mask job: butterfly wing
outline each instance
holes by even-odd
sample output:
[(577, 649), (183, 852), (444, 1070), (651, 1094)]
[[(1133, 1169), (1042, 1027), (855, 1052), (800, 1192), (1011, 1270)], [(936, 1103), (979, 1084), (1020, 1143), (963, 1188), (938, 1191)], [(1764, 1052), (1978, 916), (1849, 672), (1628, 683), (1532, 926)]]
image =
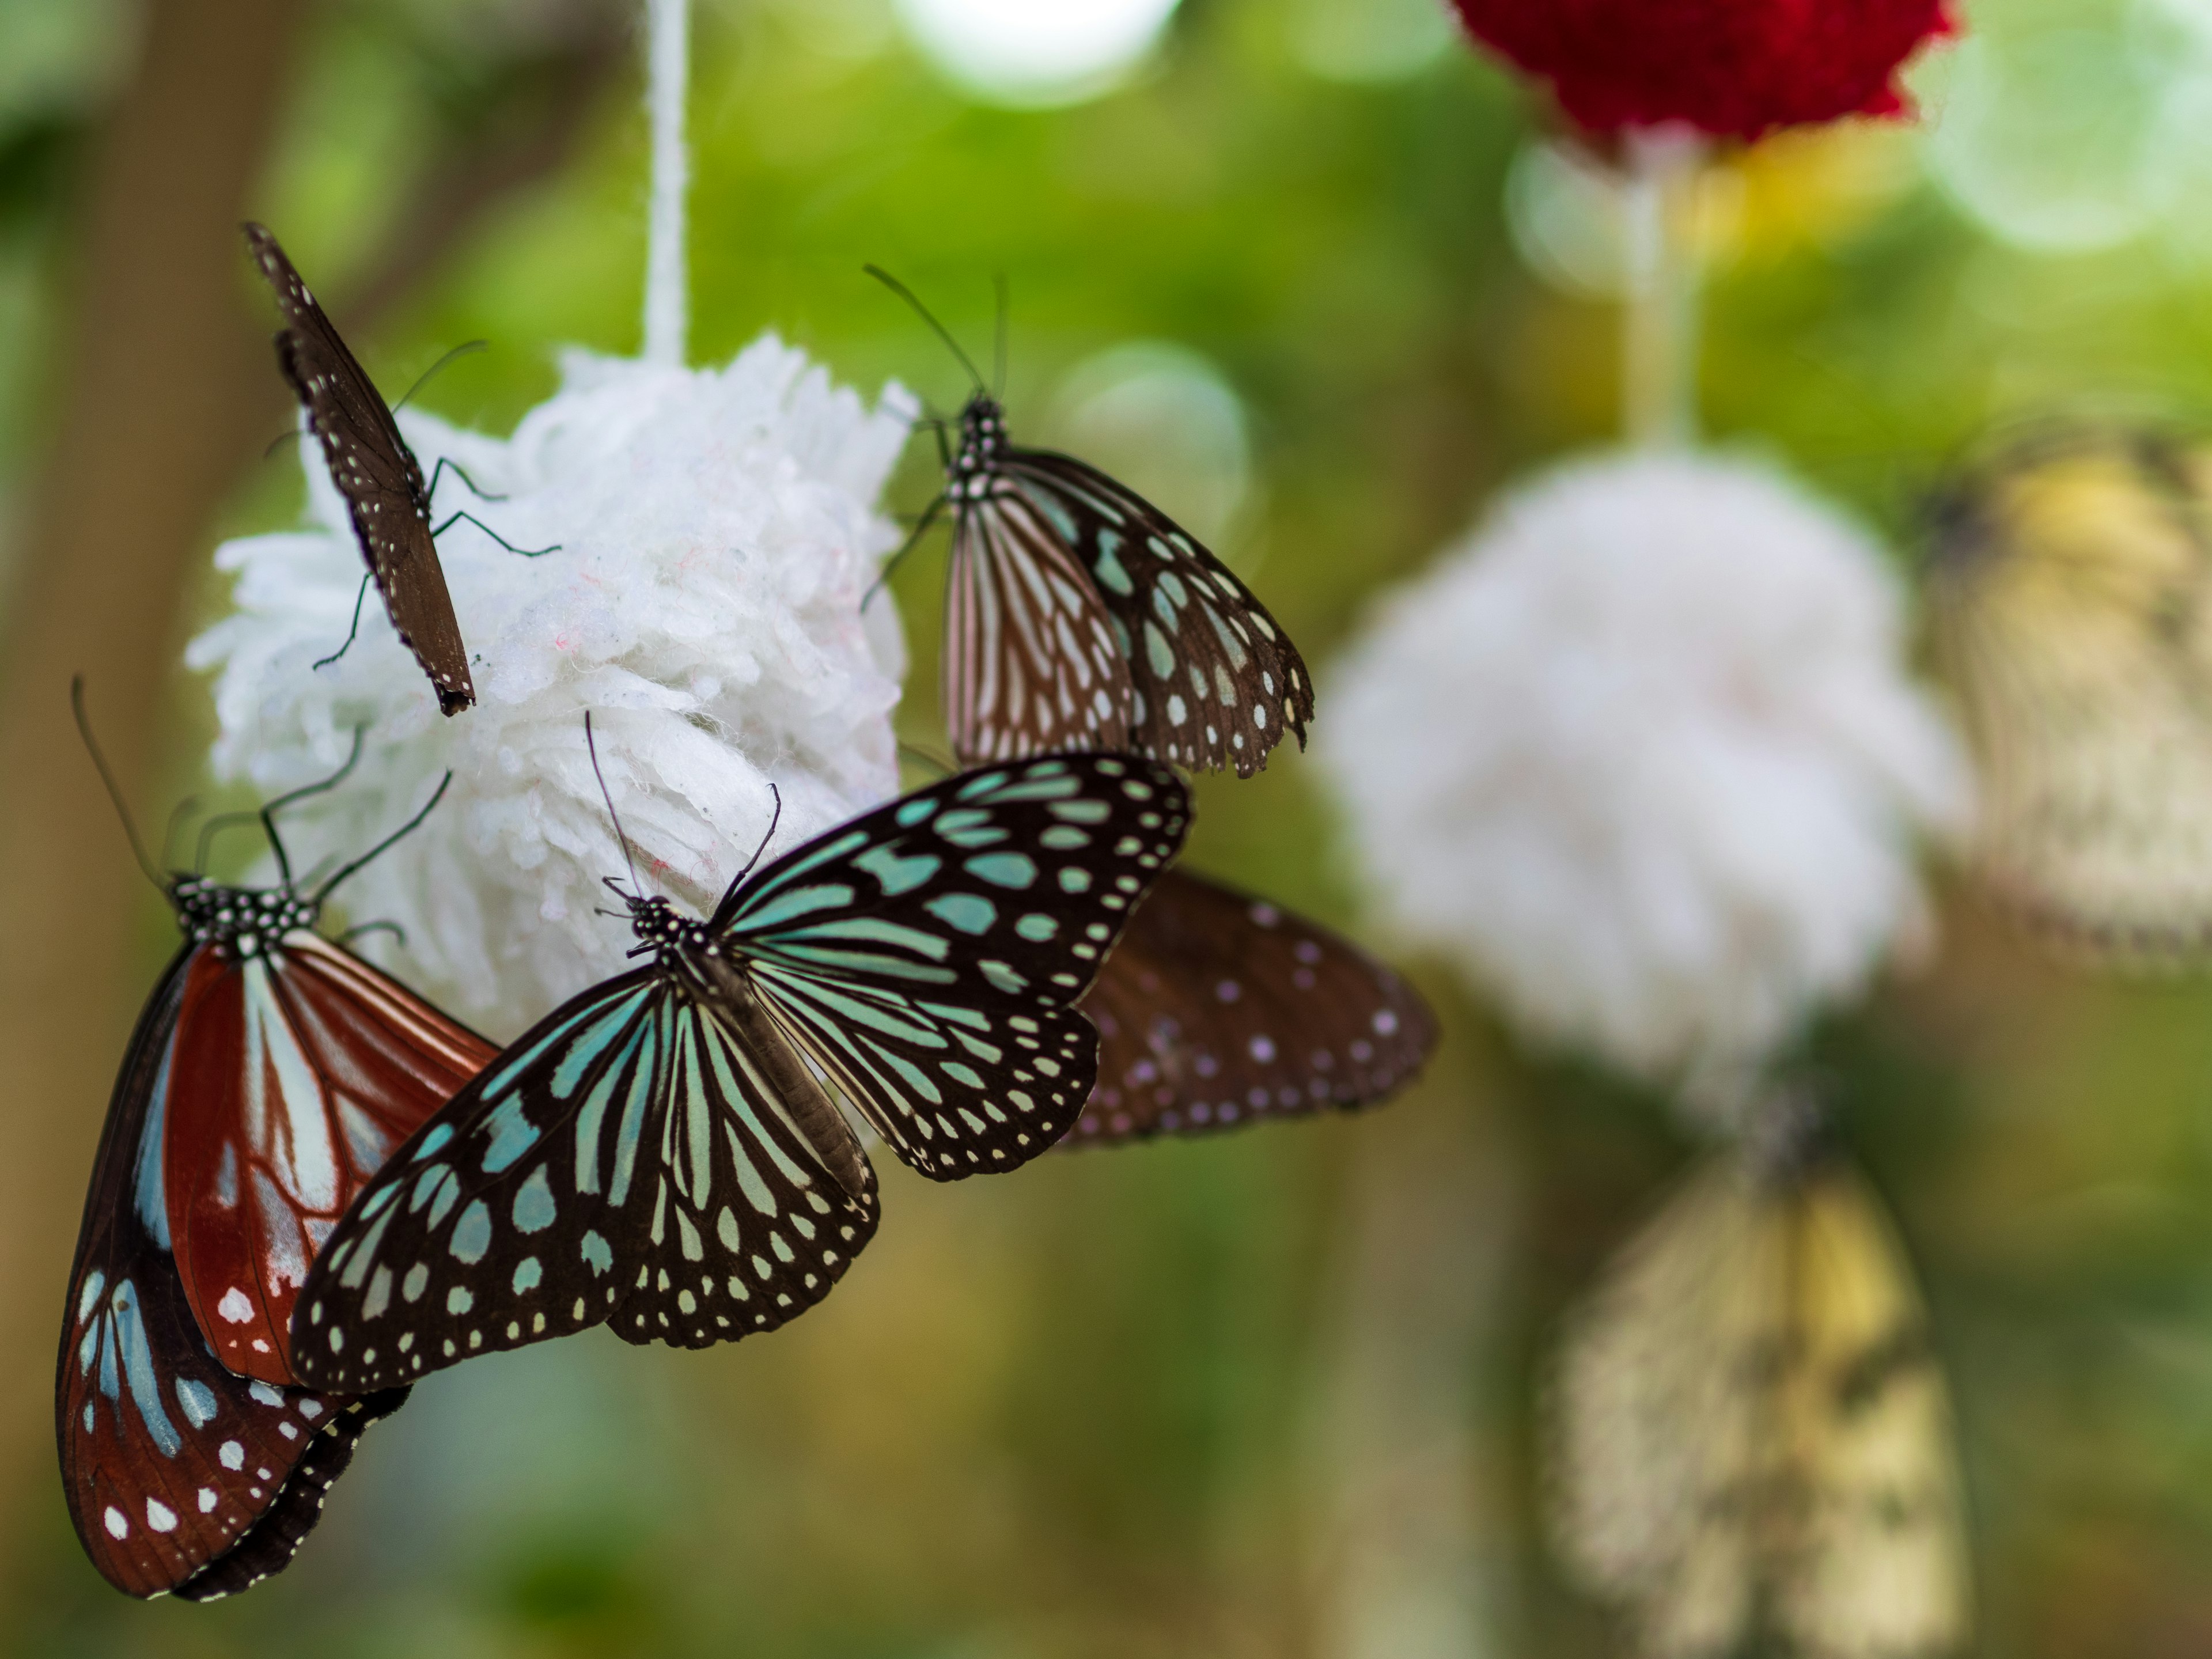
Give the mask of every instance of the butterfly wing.
[(943, 701), (951, 748), (964, 765), (1068, 750), (1127, 748), (1133, 696), (1130, 669), (1116, 639), (1113, 619), (1090, 574), (1058, 526), (1020, 489), (1006, 487), (980, 501), (963, 505), (957, 518), (950, 565)]
[(186, 976), (179, 1021), (175, 1081), (168, 1092), (164, 1170), (176, 1267), (201, 1328), (228, 1370), (282, 1385), (295, 1382), (289, 1345), (292, 1313), (309, 1264), (337, 1221), (391, 1152), (493, 1058), (497, 1049), (360, 958), (305, 930), (291, 931), (276, 949), (231, 962), (203, 951)]
[(1607, 1269), (1598, 1288), (1568, 1321), (1552, 1408), (1553, 1527), (1565, 1562), (1589, 1591), (1626, 1609), (1655, 1659), (1715, 1659), (1759, 1637), (1785, 1636), (1792, 1650), (1826, 1659), (1885, 1659), (1948, 1652), (1966, 1634), (1963, 1535), (1948, 1412), (1905, 1264), (1870, 1196), (1848, 1170), (1832, 1164), (1776, 1184), (1726, 1157), (1703, 1169)]
[(1210, 551), (1157, 508), (1101, 471), (1075, 459), (1046, 451), (1012, 450), (1000, 464), (1000, 474), (1034, 518), (1043, 521), (1091, 574), (1127, 664), (1134, 696), (1127, 720), (1130, 748), (1193, 769), (1233, 768), (1241, 776), (1254, 774), (1287, 732), (1296, 732), (1302, 747), (1314, 705), (1304, 659), (1260, 602)]
[(252, 255), (275, 294), (286, 325), (276, 339), (279, 365), (305, 410), (337, 489), (346, 500), (360, 546), (395, 629), (431, 680), (443, 714), (454, 714), (475, 702), (468, 659), (432, 537), (428, 498), (418, 465), (384, 400), (313, 296), (275, 239), (261, 226), (248, 223), (245, 230)]
[[(202, 949), (189, 946), (171, 968), (142, 1018), (125, 1058), (99, 1148), (70, 1281), (57, 1382), (57, 1428), (65, 1497), (86, 1553), (109, 1582), (134, 1596), (237, 1587), (280, 1569), (319, 1516), (321, 1498), (365, 1424), (350, 1400), (237, 1377), (216, 1361), (195, 1322), (169, 1252), (160, 1146), (175, 1060), (174, 1036), (186, 979)], [(395, 1409), (402, 1395), (374, 1402), (375, 1415)]]
[(1981, 765), (1980, 865), (1999, 896), (2031, 921), (2089, 954), (2175, 956), (2212, 951), (2212, 540), (2203, 488), (2179, 450), (2148, 435), (2105, 432), (2061, 434), (2004, 458), (1957, 491), (1948, 510), (1930, 584), (1942, 657), (1964, 704)]
[(215, 1601), (241, 1591), (284, 1570), (319, 1521), (330, 1489), (349, 1466), (368, 1427), (398, 1410), (411, 1391), (403, 1387), (339, 1404), (300, 1459), (273, 1505), (235, 1546), (178, 1586), (174, 1593), (185, 1601)]
[(1425, 1064), (1437, 1039), (1435, 1018), (1419, 994), (1391, 970), (1341, 938), (1299, 916), (1182, 870), (1168, 871), (1145, 899), (1081, 1007), (1099, 1030), (1098, 1082), (1064, 1146), (1110, 1143), (1378, 1103), (1409, 1080)]
[(872, 1173), (860, 1195), (846, 1194), (769, 1085), (759, 1057), (670, 974), (655, 965), (616, 978), (571, 1001), (517, 1041), (403, 1146), (340, 1224), (311, 1271), (295, 1321), (295, 1368), (320, 1385), (360, 1391), (389, 1388), (478, 1352), (515, 1347), (607, 1322), (627, 1340), (699, 1347), (776, 1328), (824, 1297), (872, 1234), (878, 1217)]
[(727, 897), (714, 920), (796, 1046), (819, 1065), (901, 1158), (921, 1173), (943, 1181), (1012, 1169), (1058, 1140), (1077, 1117), (1097, 1076), (1097, 1035), (1076, 1008), (1139, 901), (1180, 848), (1190, 811), (1186, 790), (1171, 772), (1134, 757), (1070, 754), (962, 775), (906, 796), (781, 859)]

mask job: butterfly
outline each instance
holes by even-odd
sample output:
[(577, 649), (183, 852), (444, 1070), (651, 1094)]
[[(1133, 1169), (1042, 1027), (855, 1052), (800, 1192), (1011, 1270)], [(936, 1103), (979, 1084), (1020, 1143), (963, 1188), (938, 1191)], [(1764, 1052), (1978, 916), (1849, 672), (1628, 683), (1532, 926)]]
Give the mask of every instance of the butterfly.
[(945, 714), (955, 757), (969, 765), (1076, 748), (1135, 752), (1192, 769), (1256, 772), (1288, 732), (1303, 744), (1314, 700), (1304, 659), (1258, 599), (1200, 542), (1131, 489), (1074, 457), (1012, 445), (1001, 408), (952, 337), (901, 283), (872, 265), (867, 270), (907, 300), (967, 367), (976, 388), (960, 415), (960, 447), (944, 456), (948, 487), (925, 512), (908, 547), (949, 507), (953, 520), (943, 690)]
[(279, 366), (304, 408), (339, 491), (344, 496), (362, 553), (395, 629), (432, 682), (442, 714), (454, 715), (475, 703), (468, 659), (435, 547), (430, 514), (432, 491), (380, 393), (338, 335), (274, 237), (263, 226), (249, 222), (243, 228), (252, 255), (276, 295), (286, 326), (275, 337)]
[(1420, 995), (1390, 969), (1337, 935), (1279, 906), (1178, 869), (1167, 872), (1144, 900), (1081, 1008), (1100, 1030), (1099, 1082), (1064, 1146), (1111, 1143), (1371, 1104), (1388, 1097), (1425, 1066), (1438, 1036), (1434, 1016)]
[(2118, 957), (2201, 955), (2212, 946), (2212, 453), (2166, 432), (2054, 425), (2014, 439), (1954, 480), (1936, 507), (1928, 575), (1940, 656), (1962, 700), (1982, 767), (1978, 863), (2000, 898), (2052, 939), (2089, 954)]
[(826, 1297), (877, 1228), (877, 1180), (829, 1090), (833, 1086), (898, 1156), (925, 1176), (945, 1181), (1013, 1169), (1058, 1141), (1079, 1113), (1095, 1078), (1098, 1039), (1076, 1006), (1140, 897), (1181, 847), (1189, 804), (1175, 775), (1136, 757), (1070, 754), (959, 775), (901, 798), (734, 881), (704, 922), (616, 883), (647, 963), (582, 994), (525, 1034), (400, 1149), (329, 1240), (295, 1316), (295, 1366), (314, 1385), (356, 1392), (387, 1388), (464, 1358), (609, 1322), (627, 1341), (699, 1347), (777, 1328)]
[(1876, 1197), (1823, 1133), (1786, 1121), (1700, 1169), (1615, 1260), (1567, 1325), (1551, 1412), (1555, 1532), (1565, 1559), (1589, 1590), (1626, 1608), (1653, 1659), (1725, 1659), (1761, 1640), (1810, 1659), (1887, 1659), (1950, 1652), (1967, 1638), (1971, 1605), (1962, 1503), (1948, 1399), (1909, 1263)]
[(64, 1492), (86, 1552), (108, 1580), (130, 1594), (204, 1599), (242, 1588), (287, 1565), (368, 1424), (398, 1407), (404, 1389), (352, 1399), (295, 1387), (288, 1355), (289, 1313), (316, 1248), (385, 1155), (493, 1055), (495, 1048), (313, 928), (331, 891), (384, 847), (339, 869), (310, 895), (295, 886), (274, 823), (276, 811), (335, 784), (345, 773), (271, 802), (258, 814), (280, 862), (282, 885), (250, 890), (182, 874), (164, 884), (186, 938), (146, 1006), (127, 1049), (99, 1146), (71, 1275), (57, 1382), (57, 1422)]

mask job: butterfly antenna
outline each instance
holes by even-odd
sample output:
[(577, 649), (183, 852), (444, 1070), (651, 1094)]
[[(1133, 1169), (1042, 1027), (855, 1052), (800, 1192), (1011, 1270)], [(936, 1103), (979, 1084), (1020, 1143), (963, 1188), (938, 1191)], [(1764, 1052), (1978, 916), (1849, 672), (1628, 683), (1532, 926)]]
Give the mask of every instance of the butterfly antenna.
[(732, 890), (741, 886), (752, 872), (771, 842), (780, 823), (781, 811), (781, 794), (775, 785), (770, 781), (773, 805), (771, 823), (751, 858), (732, 884)]
[(173, 867), (172, 860), (174, 842), (185, 822), (199, 804), (198, 796), (187, 796), (179, 801), (173, 810), (167, 824), (160, 863), (163, 868)]
[(994, 335), (995, 338), (994, 375), (992, 395), (994, 401), (1002, 401), (1008, 362), (1009, 285), (1006, 274), (1002, 271), (995, 274), (994, 281), (995, 301)]
[(392, 406), (394, 415), (402, 408), (434, 377), (450, 363), (460, 357), (488, 349), (488, 341), (477, 339), (455, 346), (443, 354), (419, 375), (405, 393)]
[(72, 678), (70, 695), (72, 710), (82, 739), (120, 819), (136, 861), (155, 886), (167, 892), (167, 885), (155, 866), (149, 860), (119, 787), (91, 730), (83, 700), (84, 677), (80, 673)]
[(988, 392), (985, 382), (971, 360), (951, 335), (908, 287), (880, 267), (869, 263), (862, 267), (866, 272), (883, 283), (904, 300), (948, 347), (969, 374), (975, 391), (980, 393)]
[(631, 845), (621, 825), (597, 755), (591, 713), (587, 710), (585, 716), (585, 731), (592, 766), (623, 853), (630, 879), (632, 891), (641, 896), (642, 889), (639, 880)]
[(316, 891), (312, 902), (318, 907), (325, 902), (337, 887), (419, 827), (439, 804), (453, 781), (453, 772), (447, 770), (432, 796), (413, 817), (366, 853), (340, 868)]

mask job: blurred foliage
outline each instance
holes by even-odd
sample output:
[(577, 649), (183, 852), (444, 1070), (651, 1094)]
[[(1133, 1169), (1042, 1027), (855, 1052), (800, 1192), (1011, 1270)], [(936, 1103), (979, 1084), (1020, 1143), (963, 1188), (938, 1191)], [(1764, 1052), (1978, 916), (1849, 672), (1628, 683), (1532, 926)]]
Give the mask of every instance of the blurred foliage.
[[(1559, 1586), (1540, 1540), (1529, 1403), (1557, 1316), (1686, 1155), (1652, 1101), (1563, 1062), (1516, 1052), (1474, 1005), (1431, 976), (1452, 1032), (1431, 1082), (1379, 1116), (1044, 1164), (1013, 1181), (944, 1190), (887, 1170), (888, 1225), (849, 1285), (787, 1334), (698, 1356), (624, 1349), (599, 1334), (461, 1368), (374, 1433), (296, 1568), (246, 1598), (204, 1609), (124, 1602), (81, 1559), (52, 1481), (0, 1496), (30, 1518), (0, 1652), (43, 1655), (787, 1654), (838, 1659), (1319, 1655), (1309, 1394), (1334, 1328), (1323, 1291), (1347, 1244), (1346, 1170), (1437, 1119), (1469, 1115), (1513, 1191), (1504, 1266), (1480, 1277), (1492, 1346), (1467, 1379), (1462, 1419), (1482, 1450), (1497, 1651), (1568, 1656), (1613, 1650), (1607, 1621)], [(1507, 173), (1540, 126), (1521, 94), (1464, 52), (1407, 52), (1400, 73), (1332, 80), (1310, 58), (1362, 0), (1185, 0), (1157, 57), (1121, 91), (1072, 108), (1013, 112), (963, 100), (904, 43), (887, 0), (712, 0), (696, 24), (694, 359), (712, 362), (773, 327), (865, 390), (894, 375), (942, 410), (965, 390), (957, 364), (859, 267), (874, 259), (915, 286), (980, 359), (990, 350), (994, 275), (1011, 289), (1009, 404), (1017, 432), (1050, 442), (1056, 388), (1109, 348), (1155, 341), (1202, 359), (1242, 402), (1253, 489), (1224, 548), (1319, 665), (1378, 589), (1417, 568), (1504, 477), (1611, 430), (1616, 320), (1610, 304), (1547, 289), (1515, 253), (1503, 208)], [(2046, 966), (1966, 894), (1950, 896), (1938, 959), (1809, 1042), (1851, 1104), (1848, 1128), (1921, 1260), (1961, 1410), (1988, 1655), (2182, 1655), (2212, 1636), (2212, 1000), (2201, 985), (2093, 982)], [(1909, 546), (1917, 501), (1948, 457), (1994, 418), (2062, 404), (2212, 407), (2212, 272), (2159, 237), (2063, 255), (2021, 251), (1984, 231), (1923, 172), (1921, 138), (1857, 128), (1760, 152), (1735, 167), (1708, 303), (1704, 405), (1713, 432), (1774, 450)], [(331, 0), (318, 9), (261, 209), (344, 321), (345, 281), (408, 224), (440, 144), (543, 98), (546, 45), (608, 15), (538, 0)], [(644, 136), (634, 69), (599, 92), (572, 164), (514, 195), (359, 348), (389, 392), (461, 339), (489, 339), (422, 394), (441, 414), (503, 429), (554, 384), (556, 346), (635, 350), (643, 262)], [(0, 544), (37, 447), (87, 141), (130, 56), (130, 9), (0, 0)], [(1289, 756), (1251, 784), (1206, 781), (1194, 861), (1342, 924), (1354, 896), (1303, 764)], [(927, 551), (896, 580), (915, 654), (906, 735), (931, 744), (942, 556)], [(221, 532), (283, 523), (298, 507), (297, 477), (279, 459), (245, 477)], [(175, 787), (190, 785), (204, 694), (179, 677)], [(931, 494), (932, 458), (917, 441), (894, 499), (911, 512)], [(2071, 8), (2069, 27), (2123, 30), (2136, 9), (2103, 0)]]

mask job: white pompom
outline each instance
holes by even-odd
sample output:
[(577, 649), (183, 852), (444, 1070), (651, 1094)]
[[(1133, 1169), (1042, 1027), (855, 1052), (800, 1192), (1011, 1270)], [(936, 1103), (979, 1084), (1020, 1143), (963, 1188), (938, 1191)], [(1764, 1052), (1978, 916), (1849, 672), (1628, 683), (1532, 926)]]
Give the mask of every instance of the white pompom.
[(1653, 1080), (1695, 1083), (1756, 1067), (1820, 1005), (1852, 993), (1923, 910), (1912, 854), (1917, 835), (1963, 830), (1970, 781), (1953, 734), (1905, 673), (1900, 599), (1881, 550), (1863, 530), (1763, 464), (1712, 454), (1625, 453), (1579, 460), (1518, 490), (1429, 575), (1393, 597), (1324, 687), (1316, 748), (1347, 811), (1364, 875), (1407, 936), (1442, 947), (1539, 1037), (1585, 1046), (1616, 1066)]
[(458, 430), (422, 413), (399, 418), (427, 473), (449, 458), (492, 500), (477, 498), (449, 467), (436, 491), (436, 517), (465, 507), (520, 549), (561, 544), (544, 557), (520, 557), (464, 521), (439, 538), (440, 555), (471, 659), (479, 704), (448, 720), (371, 592), (356, 642), (335, 665), (311, 668), (343, 641), (362, 571), (360, 550), (316, 447), (303, 446), (313, 528), (226, 543), (217, 567), (238, 573), (234, 612), (192, 642), (188, 662), (217, 669), (216, 772), (273, 793), (327, 774), (345, 757), (356, 726), (368, 728), (361, 764), (340, 788), (290, 817), (295, 860), (362, 852), (425, 801), (447, 769), (455, 775), (447, 797), (422, 828), (351, 879), (338, 896), (353, 919), (398, 921), (407, 938), (386, 959), (419, 988), (502, 1037), (622, 964), (629, 929), (594, 911), (612, 902), (600, 882), (625, 870), (584, 745), (583, 713), (592, 710), (601, 764), (648, 888), (709, 908), (769, 829), (773, 782), (783, 799), (775, 851), (791, 848), (896, 793), (896, 747), (890, 720), (905, 667), (897, 621), (887, 594), (860, 605), (896, 533), (874, 501), (908, 434), (909, 399), (892, 387), (872, 412), (796, 350), (769, 337), (719, 370), (690, 370), (571, 354), (560, 391), (502, 440)]

